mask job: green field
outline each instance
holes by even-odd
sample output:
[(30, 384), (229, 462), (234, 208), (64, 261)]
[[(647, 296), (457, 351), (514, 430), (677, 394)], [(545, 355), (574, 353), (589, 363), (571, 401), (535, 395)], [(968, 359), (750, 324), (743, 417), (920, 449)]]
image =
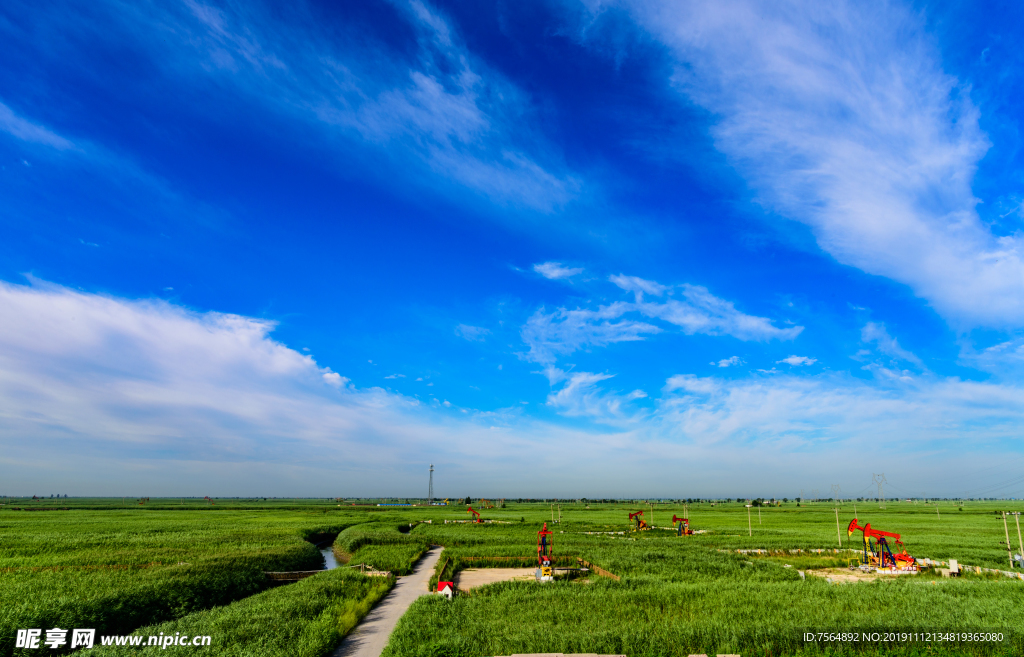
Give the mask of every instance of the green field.
[[(393, 636), (387, 655), (488, 655), (551, 651), (663, 655), (734, 653), (746, 655), (826, 654), (802, 641), (802, 631), (888, 630), (892, 631), (999, 630), (1006, 636), (1001, 645), (904, 645), (896, 650), (860, 645), (857, 654), (1024, 654), (1018, 628), (1024, 627), (1024, 581), (990, 573), (949, 580), (926, 574), (870, 583), (833, 584), (820, 577), (801, 578), (797, 571), (839, 566), (854, 554), (809, 551), (859, 548), (857, 533), (850, 542), (844, 529), (853, 515), (853, 504), (839, 505), (840, 539), (833, 504), (784, 505), (751, 510), (732, 502), (687, 505), (692, 527), (707, 533), (679, 538), (666, 528), (673, 514), (683, 515), (683, 504), (561, 504), (561, 522), (553, 524), (556, 555), (583, 558), (621, 577), (619, 582), (593, 575), (548, 584), (502, 583), (478, 589), (451, 602), (429, 597), (414, 604)], [(339, 561), (405, 574), (430, 543), (444, 546), (445, 579), (463, 567), (531, 565), (540, 524), (559, 514), (548, 504), (506, 503), (506, 508), (482, 510), (487, 524), (450, 523), (467, 519), (464, 507), (354, 507), (336, 500), (266, 500), (202, 500), (11, 500), (0, 512), (0, 655), (38, 653), (14, 648), (15, 630), (23, 628), (97, 628), (97, 634), (203, 633), (215, 638), (200, 654), (325, 655), (394, 580), (362, 577), (349, 568), (326, 572), (295, 584), (270, 588), (263, 571), (319, 569), (322, 559), (314, 544), (332, 541)], [(858, 502), (858, 519), (879, 529), (901, 533), (908, 551), (915, 556), (1009, 571), (1001, 511), (1024, 508), (1020, 502), (969, 502), (964, 506), (888, 502), (886, 510)], [(654, 530), (628, 533), (627, 512), (644, 508)], [(521, 561), (466, 561), (481, 556), (519, 557)], [(750, 549), (771, 550), (771, 554), (739, 554)], [(1016, 528), (1011, 518), (1010, 534), (1016, 552)], [(127, 654), (140, 648), (102, 649)]]

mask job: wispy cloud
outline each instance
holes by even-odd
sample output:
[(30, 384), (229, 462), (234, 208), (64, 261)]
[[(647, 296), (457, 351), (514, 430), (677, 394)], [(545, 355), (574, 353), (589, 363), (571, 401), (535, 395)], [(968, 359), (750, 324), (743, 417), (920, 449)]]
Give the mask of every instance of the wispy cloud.
[(628, 276), (620, 274), (610, 276), (609, 281), (624, 290), (636, 293), (638, 301), (641, 300), (644, 293), (654, 296), (661, 296), (670, 288), (656, 282), (633, 276)]
[(927, 444), (929, 450), (954, 450), (968, 433), (972, 438), (972, 450), (1007, 450), (1016, 429), (1024, 419), (1024, 408), (1012, 400), (1020, 391), (1019, 387), (963, 381), (953, 378), (924, 377), (913, 381), (892, 380), (884, 384), (856, 379), (848, 375), (836, 374), (827, 376), (807, 377), (780, 375), (769, 378), (754, 377), (737, 381), (681, 375), (669, 379), (657, 413), (666, 431), (676, 431), (705, 446), (719, 443), (773, 445), (786, 451), (853, 452), (867, 444), (894, 442), (894, 452), (912, 452)]
[(648, 396), (643, 390), (635, 390), (626, 394), (601, 389), (598, 384), (611, 378), (615, 375), (586, 372), (565, 372), (555, 369), (549, 369), (546, 373), (551, 381), (562, 382), (562, 386), (548, 395), (546, 404), (555, 409), (564, 416), (586, 418), (606, 425), (621, 426), (632, 424), (642, 419), (643, 412), (629, 404), (634, 401)]
[(44, 145), (60, 150), (73, 150), (77, 148), (71, 141), (42, 126), (36, 124), (18, 115), (8, 106), (0, 101), (0, 131), (5, 132), (18, 139), (26, 142)]
[(778, 364), (785, 363), (794, 366), (802, 366), (811, 365), (818, 361), (817, 359), (803, 356), (791, 355), (776, 362)]
[(711, 362), (710, 365), (715, 365), (720, 368), (724, 368), (732, 366), (736, 366), (742, 364), (743, 362), (741, 358), (737, 356), (733, 356), (726, 359), (722, 359), (716, 362)]
[(728, 335), (743, 340), (765, 341), (774, 339), (787, 340), (795, 339), (802, 331), (803, 327), (778, 328), (767, 318), (749, 315), (736, 309), (733, 303), (715, 296), (702, 286), (684, 284), (677, 287), (683, 299), (670, 299), (662, 303), (643, 302), (638, 300), (636, 307), (643, 315), (665, 321), (680, 327), (686, 334), (703, 333), (713, 335)]
[(866, 343), (874, 343), (880, 352), (893, 358), (909, 362), (923, 369), (924, 363), (914, 354), (902, 348), (896, 339), (889, 334), (884, 324), (875, 322), (867, 322), (861, 332), (861, 340)]
[(455, 334), (469, 341), (483, 341), (492, 332), (486, 328), (463, 324), (458, 324), (455, 329)]
[(593, 310), (585, 309), (568, 310), (561, 308), (549, 313), (542, 308), (529, 318), (521, 331), (522, 340), (530, 347), (526, 359), (544, 364), (554, 363), (558, 356), (570, 354), (580, 349), (606, 346), (614, 343), (643, 340), (645, 335), (659, 333), (662, 329), (641, 321), (619, 319), (626, 313), (631, 311), (630, 304), (619, 302)]
[(101, 32), (146, 52), (165, 74), (187, 88), (214, 82), (213, 87), (229, 91), (226, 103), (243, 101), (269, 110), (304, 132), (315, 129), (347, 158), (358, 157), (351, 144), (356, 143), (391, 162), (414, 185), (428, 180), (451, 180), (463, 194), (467, 188), (499, 204), (550, 211), (575, 198), (581, 184), (550, 145), (530, 127), (531, 101), (516, 85), (475, 57), (443, 14), (424, 1), (396, 2), (394, 20), (401, 21), (417, 36), (411, 50), (397, 51), (349, 27), (342, 37), (322, 30), (315, 18), (299, 6), (283, 15), (259, 4), (215, 6), (191, 0), (182, 7), (145, 5), (126, 12), (119, 4), (99, 5), (118, 17), (105, 23)]
[[(654, 324), (626, 316), (635, 315), (661, 321), (679, 328), (686, 334), (728, 335), (743, 340), (765, 341), (774, 339), (792, 340), (800, 334), (804, 327), (777, 328), (768, 318), (749, 315), (738, 310), (733, 303), (715, 296), (704, 287), (687, 284), (669, 286), (631, 276), (612, 276), (609, 280), (622, 289), (634, 293), (634, 302), (615, 302), (592, 309), (559, 309), (549, 312), (542, 308), (529, 318), (520, 334), (530, 349), (525, 358), (544, 364), (554, 363), (558, 356), (570, 354), (580, 349), (605, 346), (616, 343), (642, 340), (665, 329)], [(667, 297), (665, 301), (653, 302), (644, 300), (644, 293)]]
[(561, 263), (551, 261), (533, 265), (533, 270), (546, 278), (553, 280), (566, 279), (570, 278), (583, 272), (583, 268), (572, 268), (563, 266)]
[(811, 226), (821, 247), (839, 261), (906, 284), (957, 325), (1024, 326), (1024, 246), (1019, 235), (995, 236), (979, 219), (971, 186), (976, 166), (988, 147), (966, 84), (944, 73), (939, 52), (926, 32), (922, 14), (911, 6), (888, 2), (841, 2), (824, 5), (804, 0), (771, 3), (737, 0), (713, 3), (627, 2), (590, 4), (589, 21), (611, 5), (624, 6), (635, 21), (666, 46), (677, 62), (671, 86), (711, 113), (714, 142), (754, 187), (761, 203), (783, 215)]

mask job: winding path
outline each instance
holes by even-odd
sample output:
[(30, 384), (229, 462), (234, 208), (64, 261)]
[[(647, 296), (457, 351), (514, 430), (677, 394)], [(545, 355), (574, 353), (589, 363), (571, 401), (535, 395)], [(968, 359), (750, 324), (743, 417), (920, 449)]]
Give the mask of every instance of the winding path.
[(394, 588), (364, 618), (360, 624), (348, 635), (334, 652), (331, 657), (379, 657), (388, 643), (389, 638), (399, 619), (413, 602), (421, 596), (430, 594), (428, 584), (440, 555), (442, 548), (438, 547), (430, 550), (419, 561), (410, 575), (398, 578)]

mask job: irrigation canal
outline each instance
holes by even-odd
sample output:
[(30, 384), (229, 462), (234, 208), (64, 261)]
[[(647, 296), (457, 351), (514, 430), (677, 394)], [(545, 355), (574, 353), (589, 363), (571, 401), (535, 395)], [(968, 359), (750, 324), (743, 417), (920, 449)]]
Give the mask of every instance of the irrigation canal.
[(324, 569), (329, 570), (337, 568), (338, 564), (335, 556), (333, 552), (333, 547), (330, 545), (325, 548), (320, 549), (325, 565)]

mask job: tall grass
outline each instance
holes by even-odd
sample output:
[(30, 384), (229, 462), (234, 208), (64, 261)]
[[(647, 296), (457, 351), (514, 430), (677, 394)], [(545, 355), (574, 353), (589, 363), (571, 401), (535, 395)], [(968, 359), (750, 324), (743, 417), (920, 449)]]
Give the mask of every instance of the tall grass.
[(0, 657), (11, 655), (17, 628), (87, 627), (109, 634), (125, 634), (140, 626), (167, 620), (258, 593), (268, 585), (263, 571), (312, 570), (321, 568), (321, 554), (302, 537), (340, 532), (353, 521), (338, 517), (333, 525), (320, 514), (263, 514), (241, 513), (155, 512), (134, 510), (104, 512), (2, 513), (0, 522), (0, 622)]
[(144, 636), (173, 635), (177, 633), (190, 636), (207, 635), (212, 637), (211, 646), (201, 648), (169, 646), (166, 650), (156, 647), (137, 648), (127, 647), (99, 647), (92, 654), (107, 656), (195, 654), (199, 652), (209, 657), (320, 657), (330, 652), (340, 641), (393, 585), (393, 578), (369, 578), (354, 572), (340, 569), (322, 573), (293, 584), (272, 589), (226, 606), (191, 614), (174, 621), (140, 628), (135, 634)]

